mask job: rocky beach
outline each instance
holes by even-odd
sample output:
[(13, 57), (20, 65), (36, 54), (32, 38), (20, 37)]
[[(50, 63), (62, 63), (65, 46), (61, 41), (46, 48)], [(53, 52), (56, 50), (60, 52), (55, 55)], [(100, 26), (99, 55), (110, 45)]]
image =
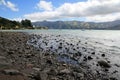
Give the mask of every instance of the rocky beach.
[(73, 43), (74, 38), (70, 38), (68, 39), (63, 36), (59, 35), (46, 35), (40, 34), (40, 35), (24, 33), (20, 32), (0, 32), (0, 80), (119, 80), (119, 71), (120, 65), (116, 63), (112, 63), (110, 58), (109, 60), (110, 54), (104, 54), (108, 52), (107, 51), (100, 48), (99, 47), (99, 52), (98, 49), (94, 45), (100, 44), (99, 42), (95, 42), (91, 46), (91, 42), (87, 42), (86, 40), (82, 41), (83, 40), (75, 40), (76, 42), (77, 43)]

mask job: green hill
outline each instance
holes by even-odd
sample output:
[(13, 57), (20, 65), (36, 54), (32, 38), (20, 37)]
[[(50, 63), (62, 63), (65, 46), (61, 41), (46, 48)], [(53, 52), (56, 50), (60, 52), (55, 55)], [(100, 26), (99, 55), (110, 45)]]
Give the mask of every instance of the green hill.
[(23, 20), (20, 22), (14, 21), (1, 17), (0, 18), (0, 29), (27, 29), (25, 28), (29, 29), (33, 28), (32, 23), (31, 25), (31, 21), (26, 19), (27, 20)]

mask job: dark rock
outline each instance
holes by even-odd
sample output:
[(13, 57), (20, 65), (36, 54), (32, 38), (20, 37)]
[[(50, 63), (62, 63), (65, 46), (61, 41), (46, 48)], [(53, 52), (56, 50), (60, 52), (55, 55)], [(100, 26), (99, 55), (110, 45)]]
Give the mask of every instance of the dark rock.
[(80, 40), (79, 43), (81, 42)]
[(60, 49), (62, 49), (62, 46), (57, 47)]
[(73, 48), (74, 51), (77, 49)]
[(87, 61), (86, 55), (85, 57), (84, 55), (83, 61)]
[(72, 54), (75, 56), (73, 57), (81, 56), (82, 55), (81, 52), (76, 53)]
[(106, 67), (105, 70), (105, 72), (108, 72), (109, 71)]
[(59, 44), (62, 45), (62, 43)]
[(111, 77), (110, 80), (119, 80), (113, 77)]
[(103, 57), (105, 57), (105, 54), (100, 55)]
[(110, 61), (106, 61), (109, 63), (110, 63)]
[(50, 54), (49, 53), (45, 53), (44, 56), (49, 56)]
[(112, 72), (114, 73), (113, 74), (117, 73), (119, 71), (116, 70)]
[(82, 56), (82, 53), (80, 52), (78, 52), (78, 56)]
[(95, 52), (90, 53), (94, 55), (95, 55)]
[(110, 68), (112, 66), (105, 61), (101, 60), (102, 61), (98, 61), (98, 64), (102, 67), (106, 68)]
[(50, 49), (53, 49), (53, 46), (51, 46)]
[(71, 43), (70, 45), (72, 46), (74, 44)]
[(14, 54), (14, 51), (8, 51), (8, 53), (9, 55)]
[(46, 60), (47, 65), (48, 64), (52, 64), (52, 62), (49, 58), (48, 60)]
[(82, 49), (87, 49), (84, 47), (82, 47)]
[(116, 64), (115, 65), (116, 67), (120, 67), (120, 65)]
[(92, 60), (93, 58), (90, 56), (88, 56), (88, 60)]
[(110, 80), (108, 78), (104, 78), (101, 80)]

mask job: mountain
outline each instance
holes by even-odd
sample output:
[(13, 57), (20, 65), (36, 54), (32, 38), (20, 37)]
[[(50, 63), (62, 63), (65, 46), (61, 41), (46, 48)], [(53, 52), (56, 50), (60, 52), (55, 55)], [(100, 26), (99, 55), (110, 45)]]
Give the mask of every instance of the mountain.
[(37, 22), (33, 22), (32, 24), (36, 27), (48, 27), (50, 29), (115, 29), (113, 30), (118, 29), (120, 29), (120, 25), (119, 27), (120, 23), (120, 20), (116, 20), (116, 21), (107, 22), (103, 22), (99, 23), (91, 22), (77, 21), (43, 21), (39, 22), (41, 21)]
[(92, 22), (76, 21), (45, 21), (37, 22), (33, 22), (31, 26), (31, 21), (26, 19), (21, 21), (21, 22), (14, 21), (1, 17), (0, 18), (0, 29), (33, 29), (33, 27), (34, 25), (34, 28), (39, 29), (48, 29), (46, 28), (51, 29), (99, 29), (108, 30), (106, 29), (111, 30), (120, 30), (120, 20), (113, 21), (109, 22), (104, 22), (98, 23)]

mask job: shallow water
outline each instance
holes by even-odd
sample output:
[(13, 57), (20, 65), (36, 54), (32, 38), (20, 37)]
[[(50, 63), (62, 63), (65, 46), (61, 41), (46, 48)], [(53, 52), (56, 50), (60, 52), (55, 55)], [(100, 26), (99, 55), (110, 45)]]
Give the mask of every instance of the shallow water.
[[(94, 51), (97, 54), (94, 56), (92, 56), (93, 58), (93, 60), (88, 62), (89, 65), (91, 65), (91, 68), (97, 70), (98, 68), (98, 67), (96, 68), (97, 61), (100, 60), (106, 60), (111, 62), (112, 68), (109, 69), (110, 74), (114, 72), (116, 70), (119, 72), (114, 75), (117, 76), (119, 79), (120, 77), (120, 67), (116, 67), (115, 64), (120, 65), (120, 31), (118, 30), (83, 30), (54, 30), (50, 29), (52, 30), (9, 30), (12, 32), (26, 32), (30, 34), (34, 34), (39, 35), (41, 36), (35, 36), (28, 42), (32, 45), (38, 48), (41, 48), (45, 50), (46, 52), (51, 46), (53, 47), (49, 50), (55, 53), (61, 53), (66, 54), (68, 53), (64, 47), (69, 48), (69, 53), (75, 53), (79, 51), (83, 53), (83, 55), (89, 55), (91, 56), (90, 53)], [(62, 49), (58, 49), (58, 47), (61, 45), (58, 43), (62, 43)], [(83, 58), (78, 58), (79, 60), (77, 61), (82, 62), (83, 60)], [(106, 55), (105, 58), (100, 55), (104, 53)], [(63, 60), (70, 62), (69, 61), (71, 60), (64, 58)], [(68, 47), (67, 43), (74, 45), (74, 46), (71, 47), (70, 44)], [(87, 51), (84, 51), (83, 47), (87, 49)], [(76, 44), (80, 41), (81, 41), (78, 45)], [(79, 47), (79, 49), (77, 49), (75, 48)], [(74, 48), (76, 49), (74, 50), (73, 50)], [(96, 58), (100, 57), (99, 58), (99, 59)], [(74, 63), (74, 61), (71, 62)], [(6, 31), (8, 30), (3, 30)], [(45, 44), (44, 42), (45, 40)], [(47, 46), (46, 44), (47, 42)], [(71, 56), (70, 54), (69, 56)]]
[(119, 46), (120, 42), (120, 30), (83, 30), (85, 31), (81, 30), (73, 30), (69, 29), (59, 30), (55, 29), (51, 29), (49, 30), (0, 30), (3, 31), (20, 32), (27, 32), (31, 34), (47, 34), (60, 35), (58, 34), (62, 35), (77, 36), (83, 38), (81, 37), (86, 38), (88, 38), (92, 41), (97, 41), (101, 44), (106, 45), (104, 46), (108, 46), (112, 48), (120, 49), (120, 44)]

